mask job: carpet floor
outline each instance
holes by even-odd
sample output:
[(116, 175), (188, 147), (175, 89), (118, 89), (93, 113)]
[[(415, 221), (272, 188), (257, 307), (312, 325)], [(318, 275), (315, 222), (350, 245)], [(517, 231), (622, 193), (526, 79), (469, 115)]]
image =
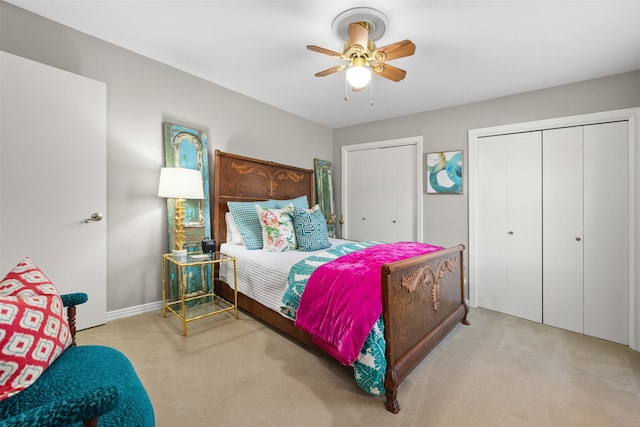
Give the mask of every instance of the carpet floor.
[(398, 399), (401, 409), (396, 415), (386, 412), (383, 398), (368, 396), (355, 385), (351, 371), (325, 355), (302, 346), (241, 311), (238, 321), (229, 313), (190, 322), (187, 337), (183, 337), (181, 322), (170, 314), (166, 319), (157, 311), (116, 320), (78, 333), (78, 345), (97, 344), (115, 347), (129, 357), (149, 394), (154, 407), (158, 426), (276, 426), (297, 425), (320, 426), (627, 426), (640, 426), (640, 354), (627, 347), (483, 309), (470, 309), (470, 326), (458, 325), (427, 357), (398, 388)]

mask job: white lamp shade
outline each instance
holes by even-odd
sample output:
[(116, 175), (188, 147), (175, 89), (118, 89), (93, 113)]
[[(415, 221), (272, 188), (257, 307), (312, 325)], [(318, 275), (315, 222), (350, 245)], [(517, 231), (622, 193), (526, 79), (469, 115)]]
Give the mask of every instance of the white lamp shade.
[(351, 86), (357, 89), (365, 87), (369, 83), (371, 79), (371, 72), (369, 68), (361, 65), (350, 66), (346, 72), (346, 76), (347, 80)]
[(197, 199), (204, 199), (203, 184), (201, 172), (197, 170), (185, 168), (174, 168), (168, 167), (161, 169), (158, 191), (158, 196), (168, 198)]

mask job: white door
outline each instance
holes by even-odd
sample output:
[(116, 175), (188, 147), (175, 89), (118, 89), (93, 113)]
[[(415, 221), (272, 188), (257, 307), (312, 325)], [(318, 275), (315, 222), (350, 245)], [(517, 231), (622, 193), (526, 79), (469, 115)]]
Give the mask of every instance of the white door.
[(388, 158), (393, 159), (391, 172), (395, 174), (390, 181), (390, 193), (396, 198), (391, 200), (395, 210), (388, 213), (394, 213), (386, 219), (386, 224), (392, 233), (387, 240), (396, 241), (415, 241), (419, 238), (418, 234), (416, 208), (417, 201), (415, 196), (417, 192), (416, 183), (416, 177), (420, 173), (416, 166), (416, 157), (423, 154), (417, 153), (415, 145), (406, 145), (383, 149), (382, 152), (386, 156), (388, 152)]
[[(86, 292), (89, 296), (89, 302), (78, 307), (77, 328), (81, 329), (106, 323), (106, 84), (0, 51), (1, 81), (0, 116), (1, 120), (0, 171), (0, 267), (5, 273), (24, 257), (29, 256), (49, 277), (61, 293)], [(104, 216), (103, 220), (84, 222), (95, 212)]]
[(343, 230), (345, 238), (355, 240), (375, 240), (389, 242), (419, 240), (419, 222), (417, 194), (418, 158), (418, 144), (412, 144), (369, 147), (365, 144), (363, 149), (350, 149), (343, 159), (343, 180), (347, 183), (343, 187), (343, 204), (345, 223)]
[[(469, 132), (470, 236), (470, 303), (506, 312), (506, 286), (501, 281), (505, 275), (500, 267), (503, 257), (492, 255), (506, 249), (504, 239), (488, 240), (489, 226), (506, 221), (499, 208), (489, 211), (486, 205), (498, 207), (501, 202), (499, 195), (507, 190), (500, 180), (487, 183), (485, 175), (492, 164), (481, 165), (480, 159), (483, 143), (497, 135), (510, 135), (540, 131), (543, 136), (543, 265), (543, 323), (556, 326), (627, 345), (636, 351), (640, 341), (636, 322), (639, 290), (634, 274), (633, 255), (638, 253), (637, 242), (633, 237), (637, 206), (633, 184), (636, 166), (634, 150), (637, 145), (637, 135), (630, 132), (640, 118), (640, 108), (627, 109), (473, 130)], [(502, 151), (495, 149), (494, 161), (500, 163), (508, 161), (506, 156), (499, 157)], [(486, 193), (487, 189), (496, 188), (496, 194)]]
[(540, 322), (542, 317), (542, 253), (541, 230), (542, 225), (541, 190), (541, 132), (526, 133), (484, 137), (478, 143), (478, 176), (477, 189), (478, 194), (477, 225), (477, 282), (480, 306), (527, 319)]
[(349, 239), (362, 241), (369, 240), (377, 240), (381, 237), (379, 232), (382, 227), (376, 222), (380, 222), (377, 213), (381, 212), (380, 203), (381, 198), (384, 193), (382, 186), (384, 182), (382, 172), (372, 173), (381, 161), (380, 149), (372, 149), (350, 152), (347, 160), (348, 182), (346, 197), (348, 210), (344, 213), (347, 234), (343, 236)]
[(581, 126), (548, 130), (543, 131), (543, 221), (544, 225), (543, 234), (543, 282), (544, 286), (543, 309), (543, 323), (576, 332), (583, 333), (583, 288), (584, 278), (583, 271), (584, 257), (583, 250), (585, 237), (583, 227), (583, 129)]
[(584, 126), (584, 206), (584, 257), (585, 263), (584, 286), (584, 334), (627, 345), (629, 341), (629, 226), (629, 137), (628, 122), (627, 121)]

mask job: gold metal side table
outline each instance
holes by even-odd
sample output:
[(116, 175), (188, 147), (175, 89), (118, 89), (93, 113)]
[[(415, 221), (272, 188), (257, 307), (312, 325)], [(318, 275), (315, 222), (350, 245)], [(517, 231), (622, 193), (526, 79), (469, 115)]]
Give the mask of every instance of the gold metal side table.
[[(210, 254), (189, 253), (186, 258), (177, 258), (169, 254), (164, 254), (162, 264), (162, 283), (163, 317), (166, 317), (167, 311), (171, 312), (183, 322), (183, 334), (187, 337), (187, 322), (234, 310), (236, 321), (238, 317), (236, 269), (236, 259), (221, 252), (214, 252)], [(214, 274), (216, 263), (233, 262), (234, 284), (234, 301), (230, 302), (215, 294), (214, 289)], [(201, 288), (196, 290), (187, 288), (187, 278), (194, 275), (187, 270), (196, 268), (196, 275), (200, 274)], [(174, 282), (177, 286), (173, 287)]]

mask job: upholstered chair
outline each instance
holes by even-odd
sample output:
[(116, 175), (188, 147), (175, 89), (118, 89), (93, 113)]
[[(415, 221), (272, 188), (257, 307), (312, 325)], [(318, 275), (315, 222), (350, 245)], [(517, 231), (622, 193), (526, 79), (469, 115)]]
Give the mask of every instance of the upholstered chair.
[(151, 402), (130, 361), (119, 351), (111, 347), (91, 345), (77, 346), (75, 342), (75, 324), (76, 306), (87, 301), (87, 295), (83, 293), (60, 295), (66, 310), (73, 342), (42, 374), (32, 385), (0, 402), (0, 426), (25, 426), (50, 427), (74, 426), (151, 427), (155, 425), (154, 414)]

